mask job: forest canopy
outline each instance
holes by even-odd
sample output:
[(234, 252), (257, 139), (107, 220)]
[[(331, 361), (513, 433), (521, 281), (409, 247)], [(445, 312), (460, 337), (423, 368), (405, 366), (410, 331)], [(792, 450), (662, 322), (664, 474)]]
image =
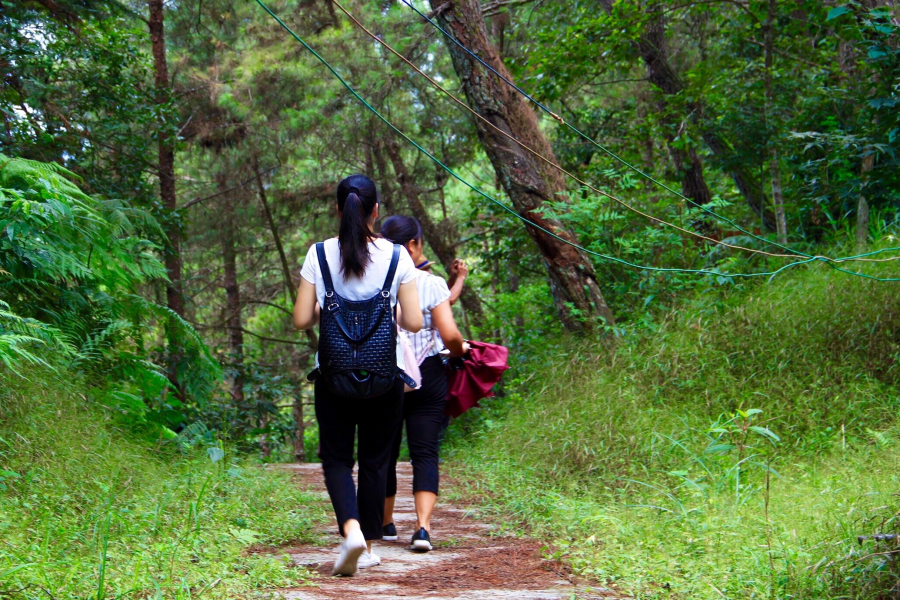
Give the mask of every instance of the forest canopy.
[[(845, 304), (859, 303), (871, 335), (847, 325), (853, 369), (872, 377), (866, 398), (894, 395), (897, 340), (891, 302), (900, 272), (900, 140), (900, 5), (890, 0), (484, 0), (268, 0), (0, 0), (0, 376), (23, 386), (35, 371), (84, 383), (87, 403), (109, 412), (134, 439), (181, 450), (197, 431), (214, 456), (224, 444), (267, 461), (313, 460), (317, 443), (308, 374), (313, 367), (318, 333), (294, 331), (291, 320), (302, 261), (312, 243), (335, 235), (335, 186), (348, 174), (365, 173), (379, 185), (381, 217), (410, 214), (419, 220), (435, 271), (446, 278), (457, 258), (472, 269), (454, 313), (466, 337), (502, 343), (512, 351), (514, 374), (494, 408), (462, 421), (455, 431), (501, 453), (509, 448), (484, 439), (511, 405), (534, 391), (521, 383), (542, 370), (566, 373), (570, 356), (583, 397), (614, 389), (658, 395), (663, 388), (688, 412), (687, 388), (703, 411), (751, 408), (733, 398), (720, 402), (661, 366), (672, 335), (694, 362), (737, 360), (740, 303), (765, 296), (802, 309), (803, 299), (771, 288), (787, 277), (827, 307), (825, 285), (860, 292)], [(590, 480), (594, 459), (550, 451), (552, 483)], [(874, 403), (828, 427), (865, 438), (888, 413)], [(712, 314), (730, 314), (732, 330), (703, 325), (718, 336), (712, 350), (683, 340)], [(819, 451), (805, 445), (818, 409), (797, 408), (792, 449), (805, 457)], [(828, 374), (811, 363), (783, 359), (816, 381)], [(644, 375), (618, 382), (617, 355)], [(627, 469), (658, 459), (627, 447)], [(776, 330), (758, 346), (779, 357), (771, 338), (802, 340)], [(798, 324), (798, 319), (752, 311), (761, 321)], [(600, 422), (622, 406), (599, 415), (582, 406), (585, 422)], [(513, 412), (509, 426), (527, 428), (526, 418)], [(624, 477), (619, 464), (595, 468)], [(594, 359), (604, 375), (586, 373)], [(498, 487), (516, 478), (497, 474)], [(528, 418), (558, 418), (536, 410)], [(669, 334), (674, 322), (687, 334)]]
[[(878, 2), (527, 2), (463, 3), (458, 11), (405, 2), (133, 3), (95, 1), (3, 4), (3, 129), (0, 134), (5, 186), (4, 298), (11, 315), (66, 332), (68, 348), (100, 343), (120, 359), (166, 375), (169, 383), (143, 388), (160, 427), (177, 429), (198, 418), (241, 436), (296, 437), (294, 416), (282, 409), (303, 387), (316, 336), (295, 336), (286, 317), (298, 282), (298, 263), (311, 242), (330, 234), (335, 183), (351, 172), (367, 173), (379, 183), (384, 215), (409, 213), (421, 220), (431, 255), (444, 270), (459, 256), (475, 267), (458, 309), (469, 333), (518, 345), (562, 331), (622, 331), (631, 324), (646, 326), (698, 291), (744, 284), (811, 256), (850, 256), (888, 245), (898, 210), (897, 147), (900, 141), (896, 7)], [(15, 240), (51, 226), (43, 250)], [(867, 262), (832, 263), (834, 267), (866, 273)], [(214, 363), (224, 368), (224, 386), (217, 386)], [(97, 226), (96, 210), (110, 225)]]

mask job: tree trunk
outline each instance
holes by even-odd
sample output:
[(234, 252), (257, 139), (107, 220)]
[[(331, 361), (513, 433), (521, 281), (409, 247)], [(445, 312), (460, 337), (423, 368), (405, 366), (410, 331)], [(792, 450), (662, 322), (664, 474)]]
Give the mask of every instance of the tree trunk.
[(777, 238), (779, 244), (787, 244), (787, 229), (780, 170), (778, 151), (773, 142), (769, 149), (769, 161), (772, 195), (775, 215)]
[[(164, 209), (169, 213), (163, 223), (168, 242), (165, 254), (165, 264), (170, 281), (167, 285), (167, 295), (168, 307), (180, 316), (184, 317), (184, 301), (182, 289), (182, 262), (180, 252), (181, 234), (178, 222), (171, 213), (177, 210), (175, 186), (174, 161), (174, 141), (163, 116), (161, 118), (158, 135), (158, 166), (161, 198)], [(161, 108), (169, 102), (169, 82), (164, 35), (164, 25), (163, 0), (148, 0), (150, 16), (149, 23), (155, 71), (156, 103)]]
[[(168, 103), (170, 96), (169, 81), (164, 32), (164, 15), (163, 0), (148, 0), (149, 18), (148, 22), (155, 72), (155, 102), (159, 108), (158, 139), (158, 172), (161, 202), (165, 213), (162, 222), (163, 231), (167, 239), (163, 252), (166, 271), (169, 280), (166, 284), (167, 307), (183, 319), (186, 314), (182, 282), (181, 233), (179, 220), (176, 216), (177, 200), (175, 185), (174, 150), (174, 140), (165, 117), (166, 112), (164, 108)], [(179, 398), (184, 398), (183, 385), (179, 382), (177, 366), (181, 359), (181, 351), (176, 347), (177, 343), (169, 332), (168, 336), (170, 360), (167, 376)]]
[[(869, 148), (868, 153), (863, 157), (861, 167), (861, 192), (858, 199), (857, 217), (855, 229), (855, 242), (857, 251), (861, 253), (867, 250), (870, 215), (870, 208), (864, 192), (869, 179), (869, 173), (874, 168), (875, 156), (875, 149)], [(890, 6), (891, 2), (887, 0), (863, 0), (863, 6), (870, 10), (882, 6)], [(880, 81), (880, 73), (876, 71), (872, 74), (871, 83), (877, 85)], [(854, 77), (852, 66), (856, 61), (848, 61), (848, 75)], [(856, 17), (860, 22), (863, 17), (862, 12), (857, 12)], [(871, 40), (871, 36), (866, 35), (867, 39)], [(895, 6), (894, 13), (898, 12)]]
[(296, 290), (289, 265), (274, 218), (270, 209), (261, 174), (259, 170), (258, 160), (254, 157), (254, 167), (256, 170), (256, 180), (260, 200), (267, 223), (269, 225), (280, 261), (282, 269), (282, 276), (286, 292), (292, 304), (296, 301)]
[[(717, 160), (721, 162), (750, 208), (761, 218), (764, 229), (775, 230), (775, 216), (766, 209), (767, 200), (760, 179), (742, 162), (731, 160), (732, 148), (703, 118), (704, 108), (702, 103), (696, 102), (691, 107), (691, 120), (699, 126), (702, 138)], [(669, 62), (664, 23), (658, 12), (650, 19), (638, 42), (638, 48), (647, 69), (649, 80), (666, 95), (676, 95), (684, 89), (684, 84)], [(708, 187), (699, 185), (698, 174), (702, 177), (702, 166), (691, 157), (672, 155), (677, 169), (683, 172), (682, 193), (698, 205), (705, 197), (703, 187), (709, 195)], [(597, 0), (608, 14), (612, 12), (614, 0)]]
[(235, 238), (235, 220), (233, 197), (228, 192), (225, 196), (222, 217), (222, 250), (224, 269), (224, 286), (226, 294), (226, 325), (228, 329), (229, 348), (234, 372), (232, 383), (232, 396), (235, 402), (239, 404), (244, 402), (244, 391), (243, 334), (241, 314), (241, 302), (236, 263)]
[(306, 462), (307, 458), (305, 448), (305, 427), (303, 402), (302, 383), (296, 386), (295, 397), (293, 405), (293, 417), (295, 425), (293, 440), (293, 453), (296, 462)]
[(760, 180), (751, 170), (746, 163), (732, 160), (732, 149), (718, 133), (710, 128), (703, 128), (701, 132), (705, 143), (717, 158), (721, 161), (725, 171), (729, 174), (750, 208), (759, 217), (763, 228), (768, 231), (776, 231), (776, 222), (774, 214), (767, 207), (768, 200)]
[[(668, 47), (665, 37), (665, 23), (660, 13), (651, 6), (652, 13), (638, 41), (638, 50), (646, 67), (650, 83), (662, 92), (655, 104), (666, 129), (666, 142), (674, 164), (681, 176), (682, 194), (699, 207), (711, 202), (712, 196), (704, 177), (702, 163), (695, 149), (677, 145), (674, 140), (682, 133), (683, 123), (673, 115), (667, 96), (674, 96), (684, 90), (684, 84), (669, 62)], [(600, 0), (602, 6), (609, 13), (612, 9), (612, 0)]]
[[(855, 238), (857, 251), (861, 253), (866, 251), (867, 247), (870, 216), (869, 206), (864, 194), (861, 193), (858, 199), (858, 207), (855, 234)], [(863, 158), (861, 169), (861, 175), (863, 191), (868, 180), (869, 172), (873, 169), (874, 165), (875, 153), (872, 151)]]
[(766, 119), (769, 132), (768, 147), (772, 196), (775, 215), (777, 238), (780, 244), (787, 244), (787, 229), (783, 198), (779, 160), (775, 137), (775, 130), (773, 113), (774, 105), (774, 93), (772, 77), (774, 46), (774, 31), (776, 12), (776, 0), (768, 0), (767, 17), (765, 23), (765, 69)]
[[(413, 216), (420, 222), (425, 239), (433, 250), (438, 259), (448, 273), (452, 264), (456, 257), (456, 251), (450, 240), (458, 240), (458, 234), (450, 221), (446, 220), (439, 224), (434, 223), (421, 201), (418, 189), (415, 184), (414, 178), (410, 176), (403, 161), (400, 149), (395, 139), (388, 135), (384, 140), (385, 148), (393, 166), (396, 179), (408, 203)], [(483, 310), (480, 299), (470, 287), (464, 285), (460, 300), (467, 314), (477, 327), (483, 323)]]
[[(282, 243), (280, 235), (270, 208), (262, 179), (262, 174), (259, 168), (258, 158), (254, 156), (254, 167), (256, 175), (255, 179), (258, 187), (258, 193), (268, 225), (272, 234), (282, 269), (282, 275), (284, 284), (292, 305), (296, 300), (296, 288), (294, 285), (289, 263)], [(316, 332), (312, 329), (308, 329), (303, 331), (307, 337), (310, 347), (316, 351), (318, 342)]]
[[(558, 221), (546, 217), (540, 210), (546, 201), (558, 201), (566, 191), (565, 183), (560, 174), (543, 163), (526, 151), (479, 120), (476, 124), (479, 137), (505, 191), (520, 215), (569, 242), (577, 243), (575, 236)], [(592, 318), (600, 317), (608, 324), (614, 324), (613, 316), (600, 290), (593, 265), (583, 252), (531, 226), (527, 226), (527, 230), (539, 249), (549, 276), (551, 291), (563, 324), (569, 331), (578, 331), (590, 326)], [(478, 62), (453, 43), (447, 43), (455, 70), (463, 86), (469, 105), (493, 125), (555, 161), (552, 149), (539, 127), (535, 113), (516, 92), (490, 73)], [(479, 0), (455, 0), (448, 5), (442, 0), (431, 0), (431, 7), (438, 12), (441, 25), (461, 43), (510, 80), (510, 75), (488, 38)]]
[[(508, 262), (508, 286), (510, 294), (515, 294), (520, 289), (519, 274), (519, 247), (513, 246), (510, 251)], [(517, 329), (523, 329), (525, 324), (522, 314), (518, 312), (514, 318), (514, 324)]]

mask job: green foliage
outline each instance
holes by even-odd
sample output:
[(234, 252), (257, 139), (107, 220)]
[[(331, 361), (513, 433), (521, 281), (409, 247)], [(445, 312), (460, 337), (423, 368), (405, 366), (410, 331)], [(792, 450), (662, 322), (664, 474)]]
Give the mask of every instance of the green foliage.
[(43, 323), (34, 319), (21, 317), (9, 311), (9, 305), (0, 300), (0, 360), (9, 370), (17, 375), (21, 375), (15, 367), (16, 363), (26, 362), (33, 366), (39, 365), (49, 367), (48, 363), (35, 352), (42, 346), (56, 346), (56, 349), (65, 355), (71, 355), (73, 350), (61, 343), (62, 336), (59, 332)]
[[(455, 427), (455, 456), (477, 493), (490, 499), (487, 508), (526, 523), (553, 540), (551, 552), (571, 562), (578, 572), (610, 582), (641, 598), (791, 597), (796, 598), (880, 597), (896, 583), (893, 563), (871, 541), (860, 547), (856, 536), (895, 531), (896, 491), (900, 482), (894, 472), (900, 391), (900, 297), (893, 286), (840, 278), (823, 266), (759, 287), (752, 286), (728, 295), (701, 297), (669, 314), (653, 329), (628, 333), (612, 347), (585, 348), (581, 343), (543, 344), (505, 387), (506, 396), (463, 418)], [(893, 273), (889, 262), (879, 272)]]
[[(302, 382), (286, 374), (290, 372), (288, 365), (277, 365), (267, 368), (253, 362), (238, 364), (226, 362), (224, 370), (226, 379), (233, 380), (238, 374), (242, 377), (244, 398), (235, 398), (232, 394), (222, 393), (215, 400), (197, 409), (191, 416), (198, 422), (217, 427), (243, 452), (253, 452), (261, 442), (268, 453), (275, 449), (277, 458), (283, 458), (276, 450), (288, 447), (293, 438), (296, 427), (292, 410), (297, 393), (311, 397), (311, 390), (304, 391)], [(308, 456), (315, 456), (314, 446)]]
[(98, 201), (83, 193), (70, 179), (74, 174), (57, 165), (0, 156), (0, 290), (7, 302), (0, 330), (6, 340), (1, 360), (9, 365), (17, 358), (37, 360), (35, 353), (25, 354), (24, 327), (42, 334), (44, 341), (66, 349), (65, 366), (71, 373), (82, 373), (102, 379), (111, 375), (122, 384), (122, 392), (141, 402), (129, 404), (137, 423), (148, 413), (147, 405), (158, 403), (169, 385), (159, 365), (154, 363), (144, 341), (150, 327), (164, 327), (181, 346), (178, 371), (189, 395), (201, 403), (209, 395), (220, 372), (202, 339), (189, 324), (167, 309), (137, 295), (143, 285), (166, 277), (164, 268), (156, 256), (157, 247), (141, 235), (145, 233), (159, 234), (158, 226), (150, 214), (117, 201)]
[(6, 1), (0, 20), (0, 61), (8, 66), (6, 84), (0, 90), (0, 111), (5, 125), (0, 131), (0, 153), (47, 162), (61, 162), (84, 179), (85, 190), (102, 197), (126, 199), (138, 206), (153, 208), (153, 133), (160, 114), (173, 117), (174, 107), (156, 107), (146, 24), (118, 0), (61, 1), (46, 5)]
[(226, 446), (214, 445), (202, 428), (185, 429), (177, 445), (156, 446), (137, 441), (118, 430), (114, 416), (101, 405), (84, 398), (97, 392), (70, 378), (64, 381), (48, 369), (32, 369), (30, 380), (0, 375), (0, 537), (0, 594), (24, 600), (52, 597), (62, 599), (137, 597), (167, 599), (248, 597), (253, 591), (303, 584), (311, 575), (271, 549), (288, 541), (312, 541), (309, 537), (327, 513), (322, 500), (300, 492), (287, 473), (246, 461)]

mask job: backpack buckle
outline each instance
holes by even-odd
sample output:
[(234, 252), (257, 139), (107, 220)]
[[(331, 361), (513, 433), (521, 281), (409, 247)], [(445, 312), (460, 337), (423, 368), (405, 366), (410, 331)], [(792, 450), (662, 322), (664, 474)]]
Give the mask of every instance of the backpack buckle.
[(326, 298), (330, 298), (334, 296), (334, 292), (332, 291), (326, 291), (325, 296)]
[(386, 299), (390, 297), (390, 292), (388, 291), (384, 291), (384, 289), (381, 293), (382, 297)]

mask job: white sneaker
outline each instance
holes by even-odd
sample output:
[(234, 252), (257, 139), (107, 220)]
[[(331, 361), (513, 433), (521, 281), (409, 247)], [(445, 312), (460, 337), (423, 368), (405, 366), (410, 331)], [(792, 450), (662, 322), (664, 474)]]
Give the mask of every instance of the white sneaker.
[(381, 558), (373, 552), (363, 552), (358, 561), (358, 568), (361, 569), (379, 565), (381, 564)]
[(366, 541), (360, 530), (355, 530), (349, 534), (345, 540), (340, 544), (340, 554), (334, 565), (333, 574), (350, 576), (355, 574), (358, 570), (358, 562), (362, 554), (366, 552), (367, 548)]

